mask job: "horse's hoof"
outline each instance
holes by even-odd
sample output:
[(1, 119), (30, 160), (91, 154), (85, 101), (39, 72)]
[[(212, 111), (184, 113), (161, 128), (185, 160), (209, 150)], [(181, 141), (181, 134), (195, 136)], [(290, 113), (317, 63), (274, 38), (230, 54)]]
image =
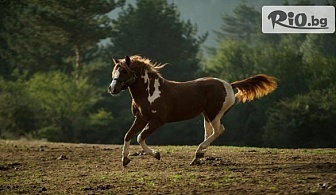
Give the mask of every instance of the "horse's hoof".
[(204, 155), (204, 153), (197, 153), (196, 152), (195, 157), (191, 163), (189, 164), (192, 165), (200, 165), (201, 163), (200, 162), (200, 158), (204, 158), (205, 153)]
[(156, 152), (154, 156), (157, 160), (160, 160), (160, 153), (158, 152)]
[(128, 165), (129, 164), (131, 160), (129, 158), (125, 157), (122, 159), (122, 164), (124, 167)]
[(200, 161), (199, 158), (194, 158), (190, 164), (191, 166), (196, 165), (200, 165)]

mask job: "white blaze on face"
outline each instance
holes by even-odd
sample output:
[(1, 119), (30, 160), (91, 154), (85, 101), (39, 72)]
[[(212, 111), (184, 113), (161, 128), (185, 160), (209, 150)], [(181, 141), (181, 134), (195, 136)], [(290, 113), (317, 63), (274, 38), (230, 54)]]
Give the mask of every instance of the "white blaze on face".
[(114, 77), (111, 79), (113, 79), (110, 85), (112, 93), (114, 91), (116, 83), (117, 83), (117, 80), (114, 79), (118, 79), (120, 75), (119, 69), (120, 68), (116, 69)]

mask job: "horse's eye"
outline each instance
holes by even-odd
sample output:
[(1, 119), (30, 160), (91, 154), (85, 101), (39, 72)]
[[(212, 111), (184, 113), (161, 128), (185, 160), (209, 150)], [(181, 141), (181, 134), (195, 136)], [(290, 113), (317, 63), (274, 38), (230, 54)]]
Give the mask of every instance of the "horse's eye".
[(123, 70), (121, 70), (122, 75), (123, 74), (127, 74), (127, 72), (124, 68)]

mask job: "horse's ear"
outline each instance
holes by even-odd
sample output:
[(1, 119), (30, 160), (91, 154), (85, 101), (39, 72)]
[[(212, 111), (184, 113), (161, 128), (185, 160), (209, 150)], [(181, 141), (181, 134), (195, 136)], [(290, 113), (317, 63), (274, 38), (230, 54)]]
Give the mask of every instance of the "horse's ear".
[(113, 61), (115, 65), (119, 63), (119, 60), (114, 58), (112, 58)]
[(131, 60), (129, 56), (125, 56), (125, 60), (127, 65), (130, 66), (131, 64)]

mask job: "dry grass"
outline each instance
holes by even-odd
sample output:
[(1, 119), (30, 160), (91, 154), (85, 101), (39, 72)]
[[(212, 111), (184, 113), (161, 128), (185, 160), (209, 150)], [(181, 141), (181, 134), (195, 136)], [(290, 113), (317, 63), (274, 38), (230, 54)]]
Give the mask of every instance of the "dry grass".
[[(271, 193), (288, 194), (308, 194), (313, 193), (332, 194), (336, 193), (336, 149), (269, 149), (237, 147), (210, 147), (206, 157), (201, 165), (195, 166), (188, 165), (194, 155), (195, 146), (162, 146), (154, 148), (161, 152), (162, 161), (158, 161), (150, 156), (131, 156), (131, 162), (126, 169), (121, 166), (121, 146), (115, 145), (99, 145), (17, 141), (0, 141), (0, 194), (35, 194), (39, 193), (58, 194), (167, 194), (241, 194), (245, 193), (252, 194), (267, 194)], [(131, 153), (140, 150), (140, 146), (131, 146)]]

